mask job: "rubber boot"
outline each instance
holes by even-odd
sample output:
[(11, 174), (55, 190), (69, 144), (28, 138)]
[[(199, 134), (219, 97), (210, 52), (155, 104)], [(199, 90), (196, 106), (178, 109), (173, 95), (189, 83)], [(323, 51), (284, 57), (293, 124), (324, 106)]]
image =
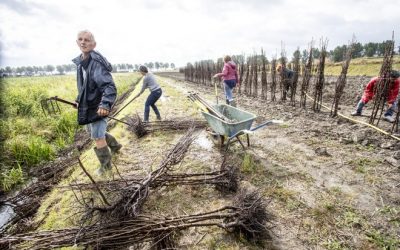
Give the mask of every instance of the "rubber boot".
[(353, 116), (361, 116), (362, 114), (362, 110), (365, 104), (361, 99), (357, 105), (356, 109), (357, 110), (352, 113), (350, 114)]
[(106, 142), (111, 151), (112, 154), (118, 153), (119, 151), (122, 147), (122, 145), (118, 143), (116, 139), (111, 134), (107, 133), (105, 135)]
[(111, 169), (111, 154), (108, 148), (109, 147), (104, 147), (100, 148), (94, 148), (94, 150), (99, 161), (101, 166), (100, 167), (97, 171), (96, 173), (99, 175), (101, 175), (106, 171), (110, 169)]
[(159, 116), (158, 114), (156, 119), (159, 121), (163, 120), (162, 119), (160, 115)]

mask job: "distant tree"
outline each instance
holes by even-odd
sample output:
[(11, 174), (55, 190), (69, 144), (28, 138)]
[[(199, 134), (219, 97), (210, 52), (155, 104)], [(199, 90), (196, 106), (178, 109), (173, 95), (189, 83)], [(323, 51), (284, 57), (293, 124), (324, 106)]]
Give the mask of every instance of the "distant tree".
[(292, 62), (294, 62), (296, 58), (301, 58), (301, 53), (299, 49), (298, 49), (293, 53)]
[(318, 59), (320, 56), (320, 52), (318, 48), (313, 48), (312, 50), (312, 54), (314, 59)]
[(168, 62), (164, 64), (165, 68), (169, 68), (169, 66), (170, 66)]
[(308, 50), (304, 49), (302, 52), (301, 59), (302, 64), (305, 64), (307, 62), (308, 54), (309, 54)]
[(139, 64), (135, 64), (134, 67), (135, 70), (137, 71), (139, 68)]
[(27, 68), (26, 66), (26, 71), (25, 72), (26, 74), (31, 76), (32, 75), (33, 75), (34, 70), (32, 66), (28, 66)]
[(47, 72), (52, 73), (55, 69), (56, 68), (52, 65), (47, 65), (45, 69), (46, 71)]
[[(173, 63), (171, 63), (171, 68), (174, 69), (175, 69), (175, 64)], [(400, 50), (400, 47), (399, 48)]]
[(359, 42), (355, 43), (354, 43), (353, 47), (352, 58), (358, 58), (363, 56), (363, 49), (364, 51), (363, 45)]
[(151, 61), (148, 65), (149, 68), (152, 69), (154, 68), (154, 63), (152, 62)]
[(369, 43), (364, 44), (364, 55), (368, 57), (370, 57), (374, 56), (377, 52), (378, 47), (378, 43), (369, 42)]
[(377, 50), (378, 56), (383, 56), (385, 52), (385, 50), (388, 44), (391, 43), (391, 40), (386, 40), (388, 41), (383, 41), (382, 43), (378, 43), (378, 47)]
[(331, 55), (331, 57), (334, 62), (338, 62), (343, 61), (344, 57), (344, 54), (346, 51), (347, 46), (345, 45), (341, 45), (343, 46), (337, 46), (333, 51)]
[(159, 61), (160, 68), (164, 68), (164, 63), (160, 62)]
[(61, 75), (64, 74), (64, 67), (61, 65), (57, 65), (56, 68), (60, 75), (61, 73)]
[(8, 65), (5, 69), (5, 71), (8, 75), (12, 74), (12, 68), (9, 66)]
[(155, 68), (158, 70), (160, 67), (160, 63), (159, 62), (155, 62)]

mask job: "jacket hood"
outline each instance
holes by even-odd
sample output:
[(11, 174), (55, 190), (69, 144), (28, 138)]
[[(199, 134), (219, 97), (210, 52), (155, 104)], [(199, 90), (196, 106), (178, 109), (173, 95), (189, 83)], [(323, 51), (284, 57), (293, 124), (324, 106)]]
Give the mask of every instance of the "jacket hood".
[(225, 64), (228, 64), (234, 71), (236, 68), (236, 64), (232, 61), (230, 61)]
[[(110, 72), (112, 71), (112, 66), (105, 57), (101, 55), (98, 51), (92, 50), (90, 53), (91, 58), (101, 64)], [(77, 66), (82, 62), (82, 60), (81, 55), (78, 56), (72, 60)]]

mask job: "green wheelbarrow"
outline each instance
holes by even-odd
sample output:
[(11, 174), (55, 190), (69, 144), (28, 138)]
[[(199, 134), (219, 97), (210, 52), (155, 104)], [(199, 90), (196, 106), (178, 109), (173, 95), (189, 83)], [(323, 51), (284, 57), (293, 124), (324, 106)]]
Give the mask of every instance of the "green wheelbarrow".
[(228, 150), (230, 143), (231, 143), (237, 140), (242, 146), (244, 149), (245, 147), (241, 140), (240, 140), (239, 136), (245, 134), (247, 141), (247, 146), (250, 146), (249, 134), (251, 134), (255, 131), (266, 126), (274, 124), (279, 124), (283, 121), (273, 120), (266, 121), (260, 124), (253, 128), (251, 128), (254, 121), (257, 116), (249, 112), (224, 104), (219, 104), (212, 107), (225, 117), (225, 119), (222, 119), (208, 112), (201, 111), (204, 116), (212, 130), (214, 131), (210, 133), (219, 141), (222, 148), (226, 139), (226, 150)]

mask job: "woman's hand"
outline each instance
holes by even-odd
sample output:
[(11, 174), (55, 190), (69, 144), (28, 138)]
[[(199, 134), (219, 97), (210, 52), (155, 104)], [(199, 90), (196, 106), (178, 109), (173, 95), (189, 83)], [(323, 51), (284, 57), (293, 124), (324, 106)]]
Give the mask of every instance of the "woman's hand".
[(216, 74), (212, 77), (214, 78), (218, 78), (219, 77), (218, 74)]

